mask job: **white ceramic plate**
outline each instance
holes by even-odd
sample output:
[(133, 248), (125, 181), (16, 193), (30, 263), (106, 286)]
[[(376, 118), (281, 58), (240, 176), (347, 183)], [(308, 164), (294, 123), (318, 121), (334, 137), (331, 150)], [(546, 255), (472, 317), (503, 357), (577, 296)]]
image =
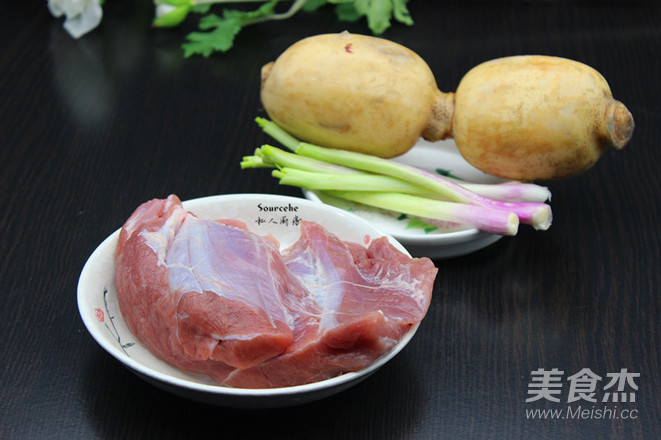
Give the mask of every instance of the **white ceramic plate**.
[[(413, 256), (426, 256), (432, 258), (450, 258), (468, 254), (490, 245), (499, 240), (502, 236), (464, 226), (440, 227), (432, 230), (414, 219), (409, 218), (349, 202), (329, 199), (324, 199), (324, 203), (331, 204), (351, 212), (367, 220), (400, 242)], [(442, 170), (462, 179), (475, 183), (498, 183), (504, 181), (475, 168), (462, 158), (453, 140), (441, 141), (432, 143), (421, 139), (410, 151), (394, 160), (430, 171)], [(305, 198), (321, 203), (320, 195), (312, 191), (304, 191)]]
[[(349, 373), (327, 380), (305, 385), (271, 389), (244, 389), (230, 388), (217, 385), (205, 375), (183, 371), (156, 358), (133, 336), (123, 319), (118, 306), (114, 280), (114, 257), (119, 231), (117, 231), (100, 244), (86, 262), (79, 279), (77, 295), (79, 312), (86, 327), (94, 339), (110, 354), (143, 379), (164, 390), (200, 402), (238, 408), (263, 408), (291, 406), (323, 398), (344, 390), (362, 381), (381, 367), (403, 349), (419, 327), (415, 325), (391, 351), (363, 370)], [(298, 223), (301, 219), (317, 222), (342, 239), (366, 244), (384, 234), (368, 222), (350, 213), (333, 207), (299, 198), (260, 194), (233, 194), (202, 198), (183, 202), (184, 207), (202, 218), (232, 218), (245, 222), (252, 231), (263, 235), (272, 234), (284, 248), (294, 243), (300, 235)], [(395, 247), (408, 254), (396, 240), (388, 237)], [(267, 207), (277, 207), (278, 212), (268, 211)]]

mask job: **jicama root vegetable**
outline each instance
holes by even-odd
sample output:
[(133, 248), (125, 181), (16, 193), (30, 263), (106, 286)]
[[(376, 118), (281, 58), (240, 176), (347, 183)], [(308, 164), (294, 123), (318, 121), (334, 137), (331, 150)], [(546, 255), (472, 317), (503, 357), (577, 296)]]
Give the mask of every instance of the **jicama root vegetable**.
[(480, 64), (465, 75), (457, 88), (452, 133), (463, 157), (476, 167), (492, 175), (524, 180), (561, 178), (577, 174), (593, 166), (608, 146), (620, 149), (631, 139), (634, 127), (633, 116), (622, 103), (613, 99), (608, 83), (597, 71), (584, 64), (563, 58), (531, 55), (502, 58)]
[(262, 69), (261, 99), (267, 113), (277, 124), (302, 140), (328, 147), (361, 152), (385, 158), (397, 157), (412, 148), (421, 136), (430, 142), (453, 137), (462, 156), (475, 167), (492, 175), (526, 181), (564, 178), (590, 169), (609, 145), (620, 149), (630, 140), (634, 127), (633, 116), (621, 102), (614, 100), (608, 83), (598, 72), (585, 64), (562, 58), (536, 55), (501, 58), (483, 63), (469, 71), (460, 82), (456, 92), (441, 92), (430, 69), (423, 59), (407, 48), (383, 39), (343, 32), (313, 36), (297, 42)]
[(384, 39), (343, 32), (339, 34), (325, 34), (307, 38), (296, 43), (279, 56), (277, 60), (262, 67), (261, 99), (265, 109), (273, 121), (302, 140), (333, 148), (347, 149), (383, 157), (395, 157), (409, 150), (423, 134), (429, 140), (440, 140), (449, 134), (452, 103), (452, 96), (439, 92), (433, 73), (423, 59), (409, 49)]

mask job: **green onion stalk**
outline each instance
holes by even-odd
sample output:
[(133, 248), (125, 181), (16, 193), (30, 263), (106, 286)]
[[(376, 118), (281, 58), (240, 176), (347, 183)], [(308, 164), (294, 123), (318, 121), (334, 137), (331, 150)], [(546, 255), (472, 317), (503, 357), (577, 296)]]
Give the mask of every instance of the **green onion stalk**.
[(264, 132), (286, 147), (291, 153), (269, 145), (256, 149), (254, 155), (243, 157), (241, 168), (256, 168), (271, 167), (273, 176), (282, 184), (297, 186), (305, 189), (322, 191), (330, 196), (425, 219), (469, 225), (478, 229), (502, 235), (516, 235), (519, 223), (532, 225), (535, 229), (544, 230), (549, 228), (552, 220), (551, 207), (543, 202), (551, 198), (547, 188), (528, 183), (512, 182), (494, 184), (475, 184), (436, 174), (395, 161), (355, 152), (324, 147), (300, 141), (273, 122), (263, 118), (256, 118), (257, 122)]

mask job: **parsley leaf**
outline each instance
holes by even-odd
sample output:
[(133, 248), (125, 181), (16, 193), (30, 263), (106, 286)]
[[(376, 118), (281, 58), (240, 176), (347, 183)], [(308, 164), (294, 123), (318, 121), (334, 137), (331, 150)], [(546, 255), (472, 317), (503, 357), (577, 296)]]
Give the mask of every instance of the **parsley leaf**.
[(409, 0), (393, 0), (393, 13), (396, 20), (402, 23), (410, 26), (414, 24), (414, 23), (407, 8), (406, 4)]
[(191, 55), (198, 54), (208, 58), (214, 51), (227, 52), (233, 45), (234, 39), (241, 29), (241, 24), (234, 19), (225, 20), (214, 14), (203, 17), (200, 23), (200, 29), (210, 29), (202, 25), (202, 21), (211, 22), (215, 22), (213, 26), (213, 30), (209, 32), (192, 32), (187, 37), (188, 41), (181, 46), (184, 50), (184, 57), (190, 57)]
[(408, 0), (296, 0), (292, 5), (287, 13), (277, 14), (274, 9), (280, 0), (263, 0), (265, 1), (258, 9), (252, 11), (224, 10), (221, 17), (209, 12), (211, 4), (197, 5), (191, 7), (191, 12), (196, 12), (204, 15), (199, 24), (199, 31), (190, 33), (182, 47), (186, 58), (195, 55), (209, 56), (216, 51), (225, 52), (233, 47), (236, 35), (246, 26), (267, 20), (287, 18), (296, 13), (299, 9), (306, 12), (313, 12), (324, 6), (334, 5), (337, 18), (342, 21), (354, 22), (366, 18), (369, 29), (375, 34), (383, 34), (391, 25), (391, 19), (407, 25), (412, 25), (413, 21), (407, 8)]
[(185, 58), (198, 54), (208, 58), (214, 51), (226, 52), (233, 46), (235, 38), (242, 28), (254, 21), (273, 15), (275, 6), (280, 0), (272, 0), (253, 11), (244, 12), (235, 10), (224, 10), (222, 18), (215, 14), (206, 15), (200, 20), (199, 28), (208, 32), (192, 32), (186, 37), (188, 41), (182, 45)]
[(387, 30), (391, 25), (391, 18), (394, 17), (398, 21), (407, 25), (412, 25), (413, 21), (410, 16), (406, 5), (409, 0), (358, 0), (352, 1), (334, 0), (327, 0), (330, 2), (339, 3), (336, 7), (336, 12), (339, 20), (354, 22), (364, 17), (367, 19), (368, 26), (374, 34), (381, 34)]
[(307, 1), (303, 7), (302, 10), (309, 12), (315, 11), (330, 2), (327, 0), (307, 0)]
[(391, 0), (373, 0), (368, 2), (366, 13), (369, 28), (376, 34), (380, 34), (390, 27), (390, 19), (392, 15), (392, 10), (393, 6)]

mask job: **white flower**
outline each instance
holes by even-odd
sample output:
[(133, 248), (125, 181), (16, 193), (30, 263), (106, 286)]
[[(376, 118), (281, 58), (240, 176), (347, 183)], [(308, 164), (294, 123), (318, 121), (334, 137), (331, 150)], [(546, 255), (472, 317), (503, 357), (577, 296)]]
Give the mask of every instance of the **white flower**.
[(78, 38), (82, 36), (98, 26), (101, 21), (103, 14), (102, 8), (100, 4), (102, 0), (48, 0), (48, 7), (53, 16), (58, 17), (65, 15), (66, 18), (63, 26), (73, 38)]
[(161, 3), (155, 3), (155, 16), (157, 17), (161, 17), (168, 14), (176, 9), (176, 7), (172, 5)]

